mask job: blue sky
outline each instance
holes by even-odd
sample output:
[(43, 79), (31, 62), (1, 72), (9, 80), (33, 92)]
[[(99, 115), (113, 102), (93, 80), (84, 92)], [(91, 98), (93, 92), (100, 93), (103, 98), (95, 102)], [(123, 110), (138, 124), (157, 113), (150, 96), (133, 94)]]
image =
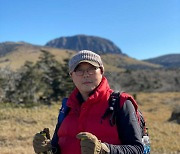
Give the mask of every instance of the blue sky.
[(102, 37), (110, 40), (116, 44), (123, 52), (136, 59), (145, 59), (155, 57), (166, 54), (176, 53), (180, 53), (180, 0), (0, 0), (0, 42), (11, 41), (15, 42), (19, 41), (23, 41), (34, 44), (42, 45), (51, 40), (63, 36), (71, 36), (79, 34), (83, 34)]

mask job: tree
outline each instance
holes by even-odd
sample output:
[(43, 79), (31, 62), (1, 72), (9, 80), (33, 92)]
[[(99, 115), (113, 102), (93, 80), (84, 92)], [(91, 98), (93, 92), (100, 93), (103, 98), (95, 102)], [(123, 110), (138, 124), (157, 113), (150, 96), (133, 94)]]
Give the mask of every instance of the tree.
[[(43, 50), (42, 49), (42, 53), (40, 56), (39, 60), (34, 65), (33, 63), (28, 61), (16, 72), (12, 72), (6, 73), (7, 77), (1, 78), (1, 75), (0, 78), (0, 85), (5, 84), (5, 97), (4, 101), (7, 102), (18, 104), (22, 104), (26, 106), (30, 106), (37, 105), (41, 103), (49, 105), (53, 102), (56, 102), (62, 98), (68, 95), (72, 91), (73, 87), (72, 81), (69, 76), (68, 71), (68, 59), (65, 59), (62, 64), (58, 62), (52, 54), (47, 51)], [(3, 81), (6, 79), (6, 82)]]
[[(42, 88), (41, 88), (43, 96), (41, 97), (43, 98), (49, 103), (52, 101), (57, 101), (61, 98), (67, 96), (67, 94), (72, 88), (72, 83), (67, 72), (68, 72), (68, 67), (67, 62), (68, 64), (68, 59), (65, 60), (63, 64), (60, 63), (56, 60), (55, 59), (54, 55), (53, 55), (47, 51), (43, 50), (40, 51), (43, 53), (40, 57), (40, 59), (37, 63), (36, 66), (39, 70), (41, 72), (41, 76)], [(44, 89), (46, 90), (43, 90)]]
[(62, 78), (63, 79), (62, 86), (61, 85), (63, 91), (64, 91), (63, 95), (64, 93), (63, 97), (68, 97), (68, 96), (73, 89), (74, 89), (74, 85), (71, 78), (70, 77), (69, 73), (68, 69), (69, 71), (68, 65), (69, 59), (67, 58), (65, 59), (64, 60), (64, 65), (62, 67), (62, 73), (63, 71)]

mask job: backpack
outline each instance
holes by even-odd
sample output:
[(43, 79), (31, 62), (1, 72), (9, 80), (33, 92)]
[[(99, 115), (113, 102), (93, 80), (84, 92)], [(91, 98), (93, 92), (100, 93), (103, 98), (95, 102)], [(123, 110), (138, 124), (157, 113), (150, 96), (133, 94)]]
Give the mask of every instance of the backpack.
[[(126, 100), (130, 100), (133, 104), (135, 107), (136, 114), (139, 125), (140, 125), (142, 139), (144, 135), (145, 136), (148, 136), (148, 128), (147, 128), (145, 119), (142, 113), (135, 105), (136, 104), (137, 106), (137, 104), (134, 98), (128, 94), (123, 92), (112, 92), (114, 93), (111, 93), (109, 100), (109, 106), (102, 117), (102, 119), (104, 119), (108, 116), (110, 115), (110, 117), (109, 122), (111, 126), (115, 125), (116, 123), (116, 115), (119, 110), (123, 105)], [(121, 101), (122, 101), (122, 104), (121, 102), (119, 106), (119, 102)], [(123, 93), (126, 95), (122, 96)]]
[(144, 148), (144, 153), (142, 154), (150, 154), (151, 149), (150, 144), (149, 136), (148, 131), (148, 127), (146, 126), (146, 122), (144, 117), (141, 111), (139, 110), (138, 110), (136, 101), (135, 100), (132, 96), (126, 93), (122, 92), (112, 92), (109, 99), (109, 106), (106, 110), (103, 116), (102, 115), (102, 119), (104, 119), (108, 116), (110, 115), (110, 117), (109, 122), (111, 126), (115, 125), (116, 123), (116, 117), (117, 113), (123, 105), (126, 100), (130, 100), (134, 106), (135, 108), (137, 119), (140, 127), (141, 133), (142, 141)]

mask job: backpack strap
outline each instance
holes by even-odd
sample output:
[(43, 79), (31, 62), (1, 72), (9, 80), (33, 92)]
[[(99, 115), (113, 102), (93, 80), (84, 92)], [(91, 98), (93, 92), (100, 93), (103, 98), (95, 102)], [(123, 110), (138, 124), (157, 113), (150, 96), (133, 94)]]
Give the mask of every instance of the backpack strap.
[(58, 122), (60, 125), (68, 113), (70, 108), (67, 106), (67, 104), (68, 98), (64, 98), (62, 101), (62, 105), (60, 110), (59, 113), (58, 118)]
[(53, 153), (55, 153), (55, 154), (60, 152), (58, 142), (59, 138), (58, 137), (58, 131), (61, 124), (64, 119), (68, 113), (69, 113), (70, 109), (67, 105), (67, 102), (68, 98), (64, 98), (62, 101), (62, 105), (59, 111), (58, 120), (58, 122), (57, 122), (55, 130), (51, 141), (52, 149)]
[(102, 115), (102, 120), (106, 118), (106, 117), (110, 115), (110, 117), (109, 121), (111, 126), (115, 125), (116, 123), (116, 116), (117, 110), (119, 107), (119, 103), (118, 103), (120, 100), (119, 101), (120, 97), (120, 92), (116, 91), (112, 92), (111, 94), (108, 102), (109, 106), (106, 110), (103, 116)]

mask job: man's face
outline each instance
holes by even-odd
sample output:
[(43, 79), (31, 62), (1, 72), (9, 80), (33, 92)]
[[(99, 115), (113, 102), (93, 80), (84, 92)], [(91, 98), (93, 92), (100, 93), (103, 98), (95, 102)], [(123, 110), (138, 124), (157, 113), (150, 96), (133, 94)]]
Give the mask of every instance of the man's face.
[(83, 63), (80, 63), (72, 74), (71, 76), (73, 81), (75, 85), (78, 89), (82, 95), (86, 95), (93, 91), (100, 83), (102, 79), (102, 72), (100, 68), (97, 68), (90, 64), (85, 62), (81, 62)]

